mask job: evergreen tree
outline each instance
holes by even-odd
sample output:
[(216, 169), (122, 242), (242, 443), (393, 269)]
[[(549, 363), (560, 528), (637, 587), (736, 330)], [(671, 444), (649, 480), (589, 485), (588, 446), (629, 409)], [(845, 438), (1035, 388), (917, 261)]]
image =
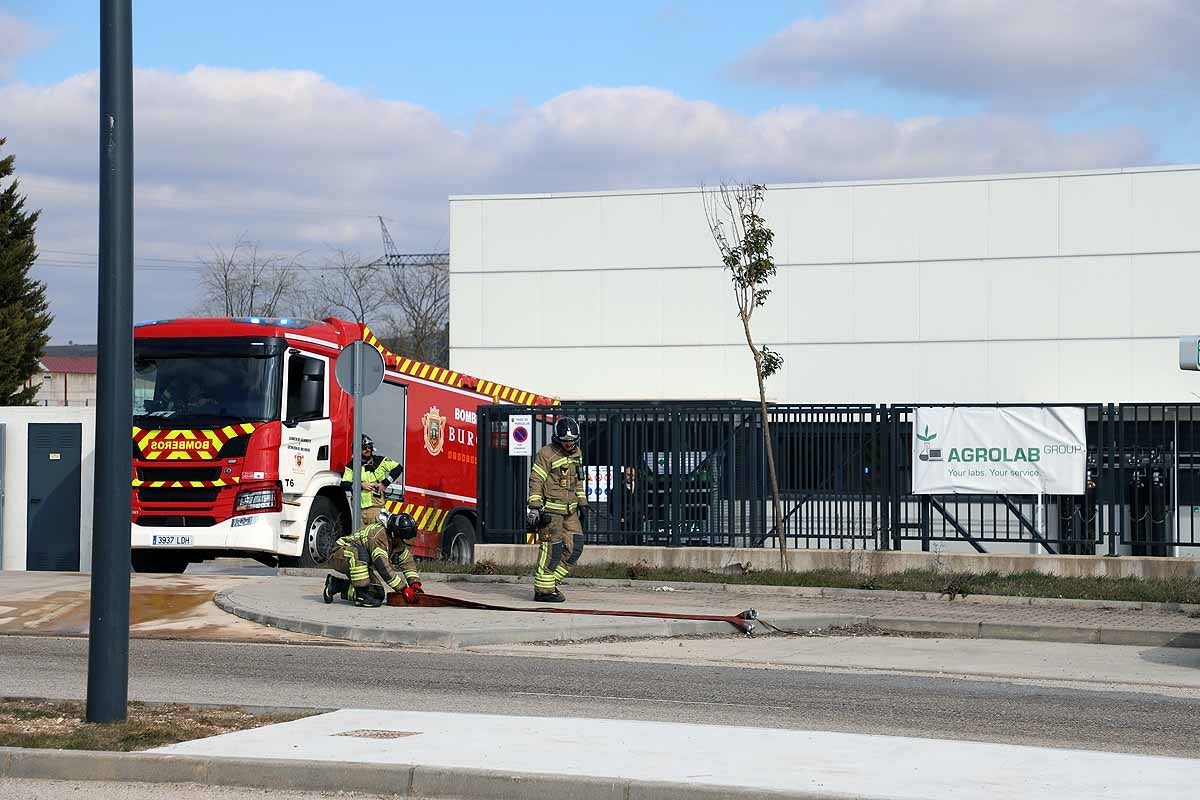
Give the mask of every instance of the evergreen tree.
[[(19, 181), (14, 178), (5, 189), (3, 181), (13, 175), (15, 157), (0, 157), (0, 405), (30, 405), (38, 389), (38, 384), (26, 385), (38, 370), (38, 363), (48, 339), (46, 332), (52, 320), (45, 294), (45, 284), (30, 278), (29, 272), (37, 257), (35, 230), (40, 211), (29, 212), (25, 210), (25, 197), (18, 193)], [(0, 137), (0, 150), (7, 140)]]

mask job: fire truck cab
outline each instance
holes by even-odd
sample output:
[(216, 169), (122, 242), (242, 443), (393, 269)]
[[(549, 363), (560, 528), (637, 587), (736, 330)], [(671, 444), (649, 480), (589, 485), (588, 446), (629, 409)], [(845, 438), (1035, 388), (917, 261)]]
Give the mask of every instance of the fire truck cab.
[(348, 463), (352, 463), (352, 397), (339, 386), (332, 368), (342, 348), (363, 339), (383, 353), (387, 370), (380, 390), (363, 400), (363, 432), (374, 438), (376, 452), (402, 464), (403, 474), (390, 488), (384, 507), (413, 515), (420, 530), (413, 554), (470, 562), (477, 536), (476, 491), (477, 447), (476, 410), (480, 404), (500, 402), (548, 404), (555, 400), (389, 353), (366, 327), (347, 321), (255, 317), (151, 321), (135, 327), (131, 562), (138, 571), (182, 572), (188, 564), (225, 556), (251, 557), (270, 565), (321, 566), (336, 539), (348, 532), (359, 516), (341, 482)]

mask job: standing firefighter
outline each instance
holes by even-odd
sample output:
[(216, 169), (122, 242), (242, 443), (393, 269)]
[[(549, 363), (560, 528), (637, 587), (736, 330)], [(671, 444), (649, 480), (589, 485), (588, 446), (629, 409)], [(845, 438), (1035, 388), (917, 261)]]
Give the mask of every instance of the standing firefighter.
[[(365, 526), (376, 521), (384, 505), (384, 490), (402, 475), (403, 467), (397, 462), (385, 456), (375, 454), (373, 440), (365, 434), (361, 438), (362, 456), (362, 464), (360, 510), (360, 525)], [(347, 491), (352, 491), (353, 481), (353, 465), (351, 461), (344, 471), (341, 483), (342, 488)]]
[(540, 449), (535, 457), (529, 478), (528, 501), (528, 523), (538, 534), (540, 549), (536, 575), (534, 600), (542, 602), (563, 602), (565, 598), (557, 586), (567, 576), (570, 567), (578, 561), (585, 545), (580, 517), (587, 503), (584, 485), (582, 454), (578, 446), (580, 432), (577, 422), (565, 416), (555, 422), (553, 443)]
[[(361, 606), (377, 607), (383, 604), (385, 591), (371, 580), (372, 571), (385, 584), (393, 590), (401, 592), (409, 603), (416, 602), (416, 595), (423, 592), (409, 545), (419, 532), (414, 520), (409, 514), (383, 514), (380, 521), (369, 524), (353, 534), (338, 539), (328, 559), (328, 566), (348, 577), (327, 576), (323, 596), (325, 603), (332, 603), (335, 595)], [(393, 555), (404, 576), (396, 574), (391, 566)]]

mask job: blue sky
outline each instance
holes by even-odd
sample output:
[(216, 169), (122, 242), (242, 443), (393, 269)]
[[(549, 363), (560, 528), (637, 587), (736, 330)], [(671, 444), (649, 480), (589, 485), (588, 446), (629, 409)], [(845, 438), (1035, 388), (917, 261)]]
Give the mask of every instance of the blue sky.
[[(197, 259), (245, 234), (266, 252), (318, 262), (341, 248), (373, 258), (381, 247), (376, 214), (384, 215), (401, 249), (422, 252), (447, 246), (447, 194), (633, 188), (744, 178), (775, 182), (1070, 169), (1200, 161), (1200, 3), (1189, 0), (1044, 0), (1032, 5), (1000, 0), (810, 0), (799, 2), (616, 2), (565, 11), (567, 4), (543, 2), (355, 2), (138, 0), (135, 9), (138, 307), (182, 314), (196, 305)], [(32, 204), (43, 209), (39, 276), (50, 284), (57, 340), (88, 338), (93, 329), (98, 18), (96, 0), (0, 0), (0, 126)]]

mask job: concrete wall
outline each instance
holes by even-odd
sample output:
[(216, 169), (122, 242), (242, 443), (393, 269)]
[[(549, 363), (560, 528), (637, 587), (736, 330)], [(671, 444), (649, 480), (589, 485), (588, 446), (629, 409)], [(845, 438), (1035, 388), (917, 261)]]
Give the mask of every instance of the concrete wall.
[(40, 387), (34, 401), (39, 405), (50, 406), (94, 406), (96, 402), (97, 378), (96, 374), (52, 372), (48, 373), (38, 373), (29, 382)]
[[(787, 554), (788, 570), (794, 572), (822, 569), (839, 569), (865, 575), (891, 574), (913, 569), (937, 569), (947, 573), (962, 572), (976, 574), (994, 572), (1005, 574), (1029, 571), (1068, 577), (1131, 577), (1164, 579), (1200, 577), (1200, 558), (1179, 558), (1023, 555), (1013, 554), (945, 554), (850, 550), (788, 550)], [(652, 567), (699, 569), (725, 574), (752, 571), (779, 570), (780, 564), (779, 551), (762, 548), (696, 548), (620, 547), (588, 545), (585, 557), (588, 563), (645, 564)], [(490, 560), (498, 565), (531, 567), (536, 563), (537, 552), (534, 546), (482, 544), (475, 547), (475, 561)]]
[[(778, 186), (768, 189), (765, 216), (776, 235), (774, 292), (755, 320), (756, 335), (786, 358), (785, 368), (769, 383), (772, 400), (798, 402), (1194, 401), (1200, 378), (1178, 370), (1176, 336), (1200, 330), (1193, 306), (1200, 291), (1200, 230), (1194, 210), (1200, 203), (1200, 166), (1038, 175)], [(451, 368), (571, 398), (750, 398), (756, 396), (753, 371), (697, 190), (451, 198)]]
[(4, 424), (4, 469), (3, 473), (2, 542), (0, 546), (0, 570), (26, 570), (28, 482), (28, 427), (30, 423), (81, 423), (81, 470), (80, 569), (85, 572), (90, 571), (92, 552), (94, 471), (95, 467), (95, 407), (0, 407), (0, 424)]

